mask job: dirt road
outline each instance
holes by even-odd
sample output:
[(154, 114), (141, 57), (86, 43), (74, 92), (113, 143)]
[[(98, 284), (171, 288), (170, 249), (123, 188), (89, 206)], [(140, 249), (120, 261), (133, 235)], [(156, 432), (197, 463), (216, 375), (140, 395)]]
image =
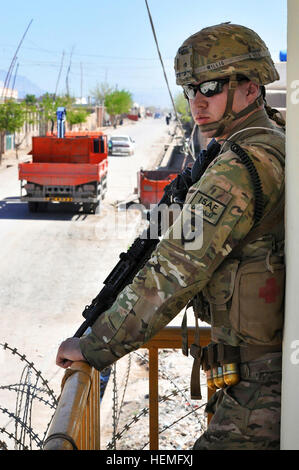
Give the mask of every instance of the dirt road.
[[(58, 345), (67, 337), (72, 336), (83, 320), (81, 313), (84, 308), (99, 291), (103, 281), (118, 259), (121, 250), (127, 249), (128, 245), (135, 237), (139, 217), (137, 211), (128, 211), (127, 218), (125, 213), (117, 213), (113, 204), (117, 201), (124, 200), (133, 193), (137, 181), (136, 172), (142, 166), (146, 168), (152, 165), (163, 145), (169, 138), (168, 129), (163, 120), (148, 119), (113, 130), (113, 134), (130, 134), (136, 141), (135, 155), (128, 157), (109, 157), (108, 193), (99, 215), (86, 215), (70, 210), (66, 211), (55, 205), (46, 213), (29, 213), (27, 205), (18, 201), (20, 192), (16, 166), (0, 169), (0, 237), (1, 265), (0, 300), (1, 322), (0, 343), (7, 343), (33, 362), (58, 396), (63, 371), (55, 366), (55, 358)], [(19, 357), (0, 347), (0, 386), (18, 383), (24, 366)], [(15, 409), (16, 396), (13, 391), (0, 390), (0, 408)], [(36, 422), (37, 429), (44, 429), (49, 410), (40, 412)], [(0, 425), (6, 425), (10, 417), (3, 411), (0, 415)], [(118, 226), (114, 226), (117, 218)]]

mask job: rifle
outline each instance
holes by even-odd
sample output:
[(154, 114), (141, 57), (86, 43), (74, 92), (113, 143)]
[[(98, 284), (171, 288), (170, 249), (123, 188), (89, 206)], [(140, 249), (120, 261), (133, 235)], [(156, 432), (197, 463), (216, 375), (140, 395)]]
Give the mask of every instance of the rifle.
[[(93, 324), (100, 315), (111, 307), (118, 295), (126, 286), (132, 282), (135, 276), (150, 258), (152, 253), (159, 242), (159, 238), (150, 238), (150, 234), (153, 233), (153, 227), (158, 236), (161, 234), (161, 225), (160, 223), (161, 217), (158, 218), (158, 226), (156, 226), (156, 218), (151, 216), (148, 228), (138, 237), (135, 240), (128, 251), (119, 255), (119, 261), (108, 276), (103, 283), (104, 286), (97, 296), (92, 300), (91, 304), (85, 307), (82, 316), (86, 319), (75, 333), (74, 337), (81, 337), (89, 326)], [(162, 204), (171, 205), (171, 186), (177, 178), (164, 188), (164, 194), (162, 198), (152, 211), (157, 211)]]
[[(86, 306), (82, 314), (85, 320), (76, 332), (74, 336), (79, 338), (84, 334), (88, 327), (92, 326), (99, 316), (111, 307), (119, 294), (124, 288), (132, 282), (135, 276), (150, 258), (159, 241), (159, 237), (161, 234), (161, 217), (154, 217), (161, 206), (165, 204), (168, 206), (173, 203), (177, 203), (182, 207), (189, 189), (194, 182), (198, 181), (210, 163), (216, 156), (219, 152), (220, 146), (216, 141), (212, 140), (206, 150), (202, 150), (194, 163), (193, 168), (187, 167), (170, 183), (164, 189), (164, 195), (155, 207), (152, 212), (153, 217), (149, 218), (149, 225), (139, 238), (138, 236), (126, 253), (121, 253), (118, 262), (104, 282), (104, 286), (97, 296), (93, 299), (90, 305)], [(151, 238), (151, 233), (157, 233), (158, 238)]]

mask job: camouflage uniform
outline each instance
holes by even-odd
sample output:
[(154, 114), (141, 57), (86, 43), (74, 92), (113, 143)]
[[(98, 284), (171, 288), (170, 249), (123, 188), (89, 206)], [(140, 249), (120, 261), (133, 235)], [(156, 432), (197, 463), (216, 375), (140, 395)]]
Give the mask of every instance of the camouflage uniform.
[[(212, 342), (235, 346), (257, 345), (261, 347), (271, 345), (275, 347), (281, 344), (283, 316), (283, 287), (284, 266), (282, 256), (284, 233), (283, 218), (269, 230), (242, 246), (240, 244), (252, 230), (254, 225), (254, 192), (249, 172), (226, 142), (219, 156), (214, 159), (201, 179), (190, 188), (182, 212), (154, 251), (151, 258), (129, 286), (124, 289), (110, 309), (97, 319), (90, 334), (80, 340), (81, 351), (88, 362), (100, 370), (114, 362), (126, 354), (140, 347), (171, 321), (195, 295), (202, 292), (202, 300), (209, 305), (209, 319), (212, 329)], [(195, 444), (195, 449), (259, 449), (279, 447), (280, 386), (280, 353), (268, 353), (244, 362), (241, 367), (241, 381), (237, 385), (218, 391), (208, 406), (209, 411), (216, 412), (208, 429)], [(283, 195), (284, 179), (284, 135), (257, 128), (278, 129), (268, 118), (264, 109), (254, 113), (233, 130), (234, 136), (233, 141), (242, 146), (254, 163), (262, 184), (264, 200), (264, 214), (272, 213)], [(200, 203), (203, 208), (202, 246), (192, 249), (180, 238), (172, 237), (180, 228), (187, 210), (196, 213)], [(269, 285), (269, 278), (274, 280)]]

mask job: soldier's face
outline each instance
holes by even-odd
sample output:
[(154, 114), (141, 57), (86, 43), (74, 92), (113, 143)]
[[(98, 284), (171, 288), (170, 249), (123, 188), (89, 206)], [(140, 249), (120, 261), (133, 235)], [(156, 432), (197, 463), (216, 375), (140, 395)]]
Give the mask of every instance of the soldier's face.
[[(193, 118), (201, 129), (205, 137), (213, 137), (216, 131), (206, 131), (200, 127), (205, 124), (210, 124), (218, 121), (222, 118), (226, 108), (228, 91), (228, 84), (225, 84), (221, 93), (216, 94), (210, 97), (206, 97), (199, 92), (197, 92), (194, 99), (189, 99), (190, 107)], [(232, 109), (237, 113), (245, 108), (254, 101), (258, 95), (258, 91), (259, 87), (251, 82), (240, 82), (235, 91)], [(232, 128), (241, 121), (236, 119), (231, 125), (229, 129), (226, 129), (226, 132), (232, 129)], [(223, 138), (225, 136), (219, 136), (218, 139), (222, 137)]]

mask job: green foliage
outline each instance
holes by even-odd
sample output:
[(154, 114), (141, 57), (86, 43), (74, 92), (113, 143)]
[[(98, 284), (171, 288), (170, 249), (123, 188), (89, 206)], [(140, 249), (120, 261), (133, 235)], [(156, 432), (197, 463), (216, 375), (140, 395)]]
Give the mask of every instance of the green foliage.
[(23, 103), (28, 107), (36, 107), (37, 103), (37, 99), (35, 95), (33, 94), (26, 94), (25, 98)]
[(12, 100), (10, 100), (0, 105), (0, 131), (3, 132), (14, 133), (22, 128), (22, 127), (24, 125), (25, 119), (24, 107)]
[(180, 116), (181, 120), (183, 123), (187, 123), (191, 122), (192, 119), (188, 103), (183, 94), (184, 93), (179, 93), (175, 98), (174, 100), (176, 109)]
[(110, 116), (116, 116), (128, 112), (133, 104), (132, 97), (131, 93), (125, 90), (116, 90), (106, 95), (105, 100), (105, 106), (107, 111)]
[(82, 109), (69, 109), (67, 112), (66, 119), (68, 123), (72, 126), (76, 124), (81, 124), (85, 122), (87, 118), (88, 114), (87, 111), (86, 111)]
[(40, 106), (40, 110), (44, 113), (44, 118), (46, 122), (50, 120), (56, 120), (56, 112), (58, 107), (65, 107), (67, 111), (71, 107), (75, 100), (73, 98), (66, 95), (64, 96), (55, 97), (55, 99), (53, 94), (45, 93), (41, 98)]

